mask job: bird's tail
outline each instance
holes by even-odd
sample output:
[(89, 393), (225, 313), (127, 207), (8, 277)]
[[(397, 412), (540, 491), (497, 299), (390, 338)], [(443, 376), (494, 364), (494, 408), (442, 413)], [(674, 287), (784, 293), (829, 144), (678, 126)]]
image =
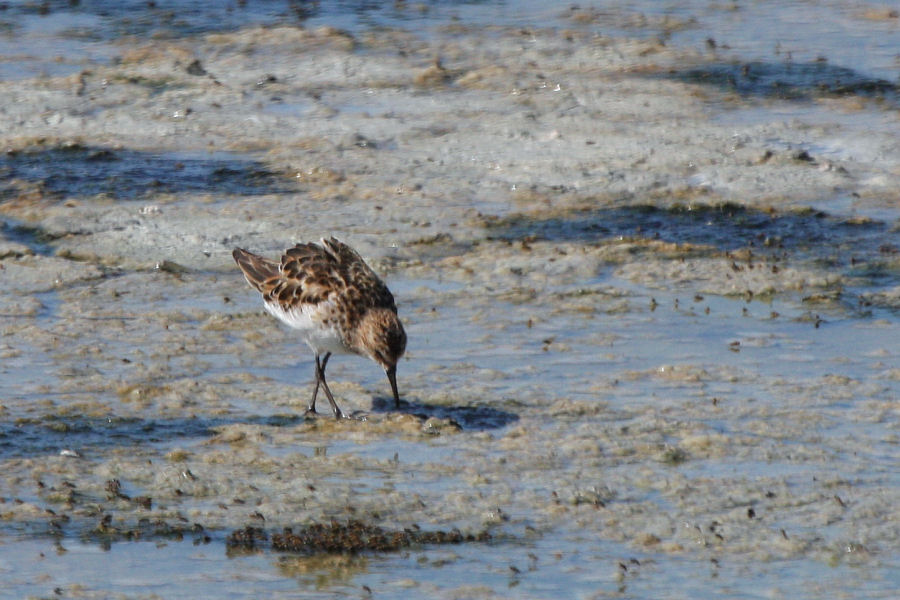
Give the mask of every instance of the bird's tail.
[(257, 290), (263, 293), (263, 283), (270, 279), (279, 275), (279, 263), (252, 253), (240, 248), (235, 248), (232, 254), (234, 259), (241, 270), (249, 284)]

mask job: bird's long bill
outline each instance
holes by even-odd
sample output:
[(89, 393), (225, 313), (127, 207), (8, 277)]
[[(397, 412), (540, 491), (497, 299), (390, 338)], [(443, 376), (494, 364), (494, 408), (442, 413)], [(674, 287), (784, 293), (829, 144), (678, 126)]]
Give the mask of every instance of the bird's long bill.
[(390, 383), (395, 402), (395, 407), (399, 409), (400, 401), (399, 394), (396, 379), (396, 366), (386, 369), (386, 373)]

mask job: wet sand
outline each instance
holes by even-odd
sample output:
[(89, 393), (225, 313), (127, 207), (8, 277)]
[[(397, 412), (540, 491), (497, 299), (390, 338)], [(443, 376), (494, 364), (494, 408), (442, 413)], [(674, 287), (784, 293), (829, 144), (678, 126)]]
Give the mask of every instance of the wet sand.
[[(1, 565), (23, 593), (48, 594), (55, 587), (97, 598), (109, 589), (100, 575), (42, 566), (35, 540), (88, 548), (192, 539), (204, 549), (211, 579), (194, 594), (225, 584), (291, 598), (314, 572), (324, 580), (319, 592), (456, 597), (657, 596), (666, 589), (674, 596), (889, 597), (896, 590), (900, 542), (897, 415), (898, 249), (896, 190), (900, 188), (896, 89), (883, 81), (779, 64), (733, 64), (714, 48), (673, 47), (659, 40), (598, 35), (589, 12), (571, 15), (569, 28), (448, 25), (432, 38), (401, 29), (254, 27), (144, 42), (123, 39), (116, 61), (87, 64), (71, 75), (0, 82), (0, 128), (5, 148), (0, 195), (0, 434)], [(410, 337), (407, 357), (397, 369), (404, 406), (395, 412), (381, 370), (364, 359), (336, 357), (329, 366), (330, 383), (342, 407), (365, 419), (339, 422), (301, 417), (314, 380), (310, 352), (265, 313), (229, 257), (235, 245), (272, 256), (294, 243), (332, 234), (354, 245), (389, 282)], [(229, 559), (225, 539), (248, 525), (273, 532), (353, 519), (391, 530), (460, 531), (479, 540), (327, 560), (263, 548)], [(281, 575), (253, 585), (232, 580), (228, 560), (279, 566)], [(163, 573), (178, 573), (178, 560), (159, 559)]]

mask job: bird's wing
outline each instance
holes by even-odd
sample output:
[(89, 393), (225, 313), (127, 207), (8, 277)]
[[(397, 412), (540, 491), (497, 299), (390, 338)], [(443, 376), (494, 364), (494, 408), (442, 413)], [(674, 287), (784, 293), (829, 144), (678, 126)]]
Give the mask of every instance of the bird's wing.
[(301, 305), (315, 305), (327, 300), (335, 294), (342, 294), (346, 284), (340, 273), (340, 269), (331, 256), (316, 244), (304, 243), (289, 249), (283, 254), (279, 267), (281, 280), (263, 295), (266, 301), (277, 301), (286, 309), (299, 307)]
[(374, 271), (369, 267), (358, 253), (349, 246), (333, 238), (320, 240), (321, 245), (313, 243), (301, 243), (285, 251), (280, 263), (256, 255), (241, 249), (235, 249), (233, 255), (248, 282), (262, 294), (265, 302), (276, 303), (284, 310), (299, 309), (305, 305), (316, 305), (329, 299), (374, 308), (388, 308), (396, 312), (396, 308), (392, 294)]
[(237, 247), (233, 252), (233, 257), (250, 285), (259, 291), (264, 292), (272, 280), (280, 277), (280, 265), (276, 262), (257, 255)]
[(388, 308), (396, 312), (396, 308), (393, 296), (385, 284), (357, 252), (351, 247), (335, 238), (321, 239), (322, 250), (331, 257), (345, 283), (345, 294), (365, 299), (371, 308)]

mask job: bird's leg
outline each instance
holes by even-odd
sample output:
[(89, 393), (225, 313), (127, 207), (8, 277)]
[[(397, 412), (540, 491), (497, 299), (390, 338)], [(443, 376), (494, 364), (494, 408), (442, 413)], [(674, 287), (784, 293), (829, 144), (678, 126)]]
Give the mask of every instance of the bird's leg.
[(329, 351), (320, 362), (318, 354), (316, 357), (316, 385), (311, 402), (307, 412), (315, 412), (314, 407), (315, 402), (319, 387), (321, 385), (332, 408), (335, 419), (345, 418), (346, 416), (338, 407), (328, 386), (325, 376), (325, 369), (331, 354)]
[(315, 374), (316, 382), (313, 394), (305, 414), (316, 413), (315, 406), (320, 383), (324, 382), (324, 370), (331, 355), (331, 353), (326, 353), (324, 360), (320, 360), (320, 356), (317, 352), (315, 359), (316, 363), (315, 368)]

